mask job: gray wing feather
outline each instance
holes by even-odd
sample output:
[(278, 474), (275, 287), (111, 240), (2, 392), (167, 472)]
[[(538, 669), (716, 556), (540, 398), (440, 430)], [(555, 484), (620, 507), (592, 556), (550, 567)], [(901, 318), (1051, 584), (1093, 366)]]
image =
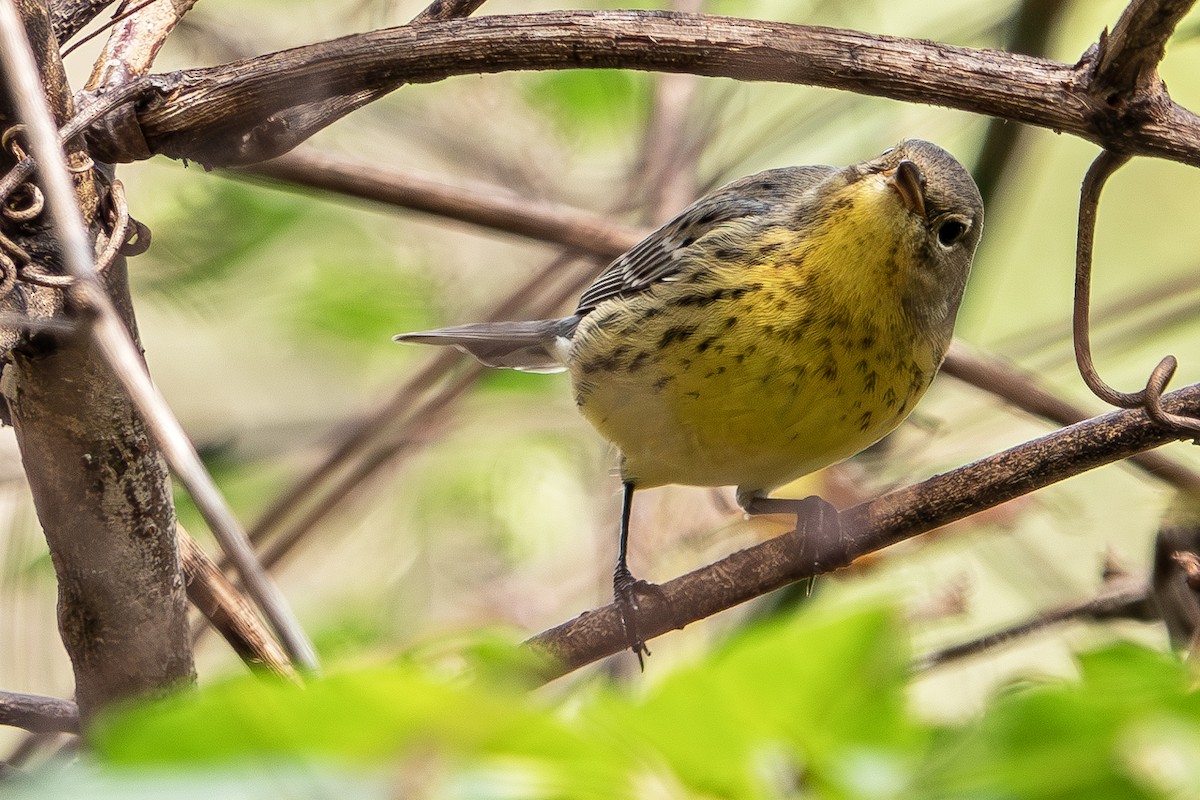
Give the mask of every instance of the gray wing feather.
[(487, 366), (510, 368), (533, 372), (556, 372), (564, 369), (569, 342), (583, 316), (608, 299), (633, 296), (663, 281), (669, 281), (683, 268), (694, 244), (708, 234), (740, 228), (740, 235), (754, 235), (758, 229), (752, 226), (728, 226), (732, 222), (749, 218), (767, 224), (788, 224), (786, 212), (803, 206), (802, 197), (837, 171), (834, 167), (812, 166), (769, 170), (735, 181), (696, 202), (623, 255), (614, 260), (582, 296), (574, 315), (560, 319), (523, 322), (478, 323), (398, 335), (395, 341), (452, 346), (471, 355)]
[(763, 218), (783, 203), (795, 203), (800, 196), (838, 170), (834, 167), (812, 166), (767, 170), (735, 181), (700, 199), (610, 264), (580, 299), (576, 314), (585, 315), (605, 300), (637, 294), (659, 282), (669, 280), (679, 272), (695, 242), (733, 221), (750, 217)]
[(437, 345), (449, 345), (473, 356), (486, 366), (503, 367), (532, 372), (557, 372), (565, 369), (565, 348), (579, 321), (578, 315), (559, 319), (516, 322), (476, 323), (398, 335), (393, 337), (395, 341)]

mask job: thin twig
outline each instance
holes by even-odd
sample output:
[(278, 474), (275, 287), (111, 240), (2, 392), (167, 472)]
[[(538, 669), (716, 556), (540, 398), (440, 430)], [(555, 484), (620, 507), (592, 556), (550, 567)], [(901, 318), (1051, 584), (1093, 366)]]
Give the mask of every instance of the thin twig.
[(159, 444), (169, 464), (194, 499), (219, 542), (237, 566), (249, 590), (280, 637), (290, 655), (302, 668), (315, 669), (317, 665), (315, 651), (281, 595), (257, 562), (241, 528), (172, 412), (150, 379), (138, 351), (95, 272), (91, 248), (76, 199), (57, 133), (39, 81), (35, 60), (12, 0), (0, 0), (0, 63), (21, 117), (28, 128), (30, 150), (40, 167), (41, 180), (51, 218), (58, 233), (64, 264), (75, 283), (67, 290), (80, 307), (91, 310), (90, 333)]
[[(1088, 418), (1088, 412), (1044, 388), (1035, 377), (1000, 359), (977, 352), (956, 339), (951, 346), (942, 367), (944, 373), (1002, 399), (1019, 409), (1062, 426), (1070, 425)], [(1161, 453), (1152, 451), (1133, 455), (1126, 461), (1141, 468), (1150, 476), (1182, 490), (1200, 490), (1200, 474)]]
[(66, 42), (84, 28), (108, 6), (112, 4), (115, 0), (55, 0), (49, 4), (52, 17), (52, 27), (56, 40), (61, 44)]
[(77, 706), (73, 701), (44, 696), (7, 692), (0, 692), (0, 725), (19, 727), (34, 733), (79, 733), (79, 718)]
[(116, 15), (93, 31), (75, 42), (61, 51), (60, 58), (64, 59), (81, 46), (94, 39), (115, 25), (152, 4), (163, 0), (142, 0), (142, 1)]
[(1120, 580), (1117, 586), (1108, 587), (1096, 597), (1080, 603), (1044, 612), (1030, 619), (978, 638), (933, 652), (918, 660), (913, 667), (914, 672), (922, 672), (1014, 641), (1051, 626), (1075, 619), (1090, 619), (1099, 620), (1130, 617), (1146, 619), (1150, 587), (1143, 581)]
[(451, 183), (409, 170), (400, 170), (303, 147), (270, 161), (225, 173), (232, 176), (262, 176), (285, 184), (292, 184), (419, 211), (557, 244), (609, 258), (619, 255), (642, 238), (638, 232), (615, 225), (596, 214), (555, 203), (531, 200), (499, 186), (477, 182), (458, 181)]
[[(1120, 410), (1065, 428), (915, 485), (897, 490), (840, 513), (842, 534), (836, 541), (817, 544), (798, 530), (735, 553), (715, 563), (661, 585), (658, 591), (640, 596), (639, 631), (647, 640), (797, 581), (839, 568), (862, 556), (1081, 473), (1174, 440), (1176, 435), (1153, 422), (1142, 410)], [(611, 605), (587, 612), (570, 621), (532, 637), (525, 645), (548, 658), (540, 677), (548, 681), (626, 648), (627, 643), (619, 612)], [(1163, 401), (1172, 412), (1200, 412), (1200, 385), (1193, 385), (1167, 395)]]
[(1090, 345), (1090, 292), (1096, 219), (1100, 194), (1108, 178), (1130, 158), (1126, 156), (1104, 151), (1095, 159), (1084, 179), (1081, 195), (1077, 233), (1076, 272), (1074, 300), (1073, 337), (1078, 369), (1085, 382), (1095, 395), (1109, 404), (1125, 408), (1139, 407), (1144, 402), (1144, 392), (1133, 393), (1121, 392), (1110, 387), (1100, 378), (1094, 365)]
[(177, 535), (188, 597), (192, 603), (248, 665), (264, 667), (279, 676), (295, 681), (298, 677), (286, 654), (259, 620), (252, 606), (235, 586), (230, 583), (218, 566), (192, 538), (182, 526), (177, 526)]
[(1098, 397), (1112, 405), (1124, 408), (1142, 407), (1160, 424), (1185, 432), (1200, 433), (1200, 420), (1170, 414), (1161, 409), (1161, 396), (1177, 367), (1176, 358), (1171, 355), (1164, 357), (1152, 371), (1143, 390), (1135, 393), (1121, 392), (1108, 385), (1099, 375), (1093, 363), (1090, 342), (1090, 293), (1096, 219), (1100, 194), (1108, 178), (1129, 160), (1129, 156), (1105, 150), (1095, 160), (1086, 174), (1081, 191), (1077, 235), (1075, 292), (1072, 333), (1078, 369), (1086, 385)]

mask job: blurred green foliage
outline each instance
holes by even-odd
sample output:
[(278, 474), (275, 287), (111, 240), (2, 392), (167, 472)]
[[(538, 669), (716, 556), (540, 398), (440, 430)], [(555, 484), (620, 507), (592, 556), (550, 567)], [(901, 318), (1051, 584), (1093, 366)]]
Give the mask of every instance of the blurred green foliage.
[[(707, 657), (632, 693), (604, 685), (562, 703), (528, 694), (496, 674), (515, 670), (510, 649), (473, 648), (473, 666), (452, 674), (416, 659), (319, 678), (304, 687), (247, 677), (118, 712), (91, 732), (97, 759), (83, 774), (91, 791), (124, 789), (132, 799), (181, 786), (232, 784), (235, 776), (258, 773), (255, 780), (221, 797), (295, 796), (300, 797), (397, 796), (423, 798), (835, 798), (842, 800), (901, 798), (1059, 799), (1195, 797), (1200, 787), (1200, 701), (1185, 667), (1169, 656), (1124, 643), (1079, 656), (1079, 681), (1023, 685), (995, 698), (976, 725), (935, 727), (911, 712), (906, 702), (907, 647), (896, 617), (886, 610), (818, 607), (745, 630)], [(70, 774), (51, 770), (15, 785), (14, 798), (66, 798), (74, 787)]]
[(565, 70), (539, 73), (530, 77), (525, 86), (525, 100), (535, 110), (548, 116), (563, 135), (582, 144), (611, 143), (614, 137), (635, 138), (644, 118), (651, 94), (652, 81), (647, 73), (612, 70)]

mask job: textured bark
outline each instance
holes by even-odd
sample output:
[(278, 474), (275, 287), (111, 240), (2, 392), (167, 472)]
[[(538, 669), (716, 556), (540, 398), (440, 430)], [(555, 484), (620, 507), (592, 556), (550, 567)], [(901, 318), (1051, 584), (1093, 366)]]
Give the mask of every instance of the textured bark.
[[(0, 383), (59, 581), (59, 620), (63, 640), (75, 670), (77, 698), (84, 723), (99, 708), (118, 699), (157, 692), (195, 677), (186, 619), (186, 601), (175, 537), (175, 518), (166, 464), (120, 386), (97, 352), (84, 324), (69, 336), (31, 336), (15, 348)], [(18, 4), (39, 58), (48, 97), (60, 123), (71, 115), (70, 98), (44, 7), (26, 0)], [(62, 273), (54, 235), (43, 215), (25, 227), (6, 222), (6, 233), (25, 248), (46, 272)], [(130, 330), (136, 333), (122, 259), (106, 272), (106, 285)], [(94, 240), (99, 234), (96, 193), (91, 173), (80, 174), (76, 188)], [(26, 292), (33, 313), (54, 313), (60, 305), (53, 291), (40, 289)], [(0, 107), (7, 123), (13, 122), (7, 99)]]
[(1117, 49), (1093, 47), (1074, 65), (1018, 54), (829, 28), (693, 14), (634, 11), (558, 11), (533, 14), (490, 16), (374, 31), (216, 66), (147, 77), (139, 103), (126, 105), (121, 124), (89, 130), (89, 140), (112, 161), (137, 160), (156, 153), (216, 166), (247, 165), (285, 153), (355, 105), (351, 99), (408, 84), (434, 82), (455, 75), (523, 70), (625, 68), (822, 86), (930, 105), (940, 105), (1071, 133), (1113, 150), (1165, 158), (1200, 166), (1200, 117), (1174, 103), (1160, 82), (1143, 87), (1136, 102), (1113, 102), (1114, 84), (1093, 80), (1097, 58)]
[(27, 694), (0, 692), (0, 725), (19, 727), (34, 733), (51, 733), (58, 732), (77, 733), (79, 729), (79, 719), (76, 704), (68, 700)]
[(50, 5), (52, 16), (52, 23), (54, 34), (59, 42), (65, 42), (85, 27), (108, 6), (113, 4), (114, 0), (51, 0)]

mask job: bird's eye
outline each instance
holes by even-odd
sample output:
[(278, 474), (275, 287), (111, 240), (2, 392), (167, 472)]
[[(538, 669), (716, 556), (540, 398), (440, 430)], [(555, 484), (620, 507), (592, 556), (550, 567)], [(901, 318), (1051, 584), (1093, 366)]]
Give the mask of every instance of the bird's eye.
[(938, 239), (941, 245), (948, 248), (959, 242), (968, 230), (968, 225), (960, 220), (954, 219), (950, 219), (945, 221), (938, 227), (937, 234)]

